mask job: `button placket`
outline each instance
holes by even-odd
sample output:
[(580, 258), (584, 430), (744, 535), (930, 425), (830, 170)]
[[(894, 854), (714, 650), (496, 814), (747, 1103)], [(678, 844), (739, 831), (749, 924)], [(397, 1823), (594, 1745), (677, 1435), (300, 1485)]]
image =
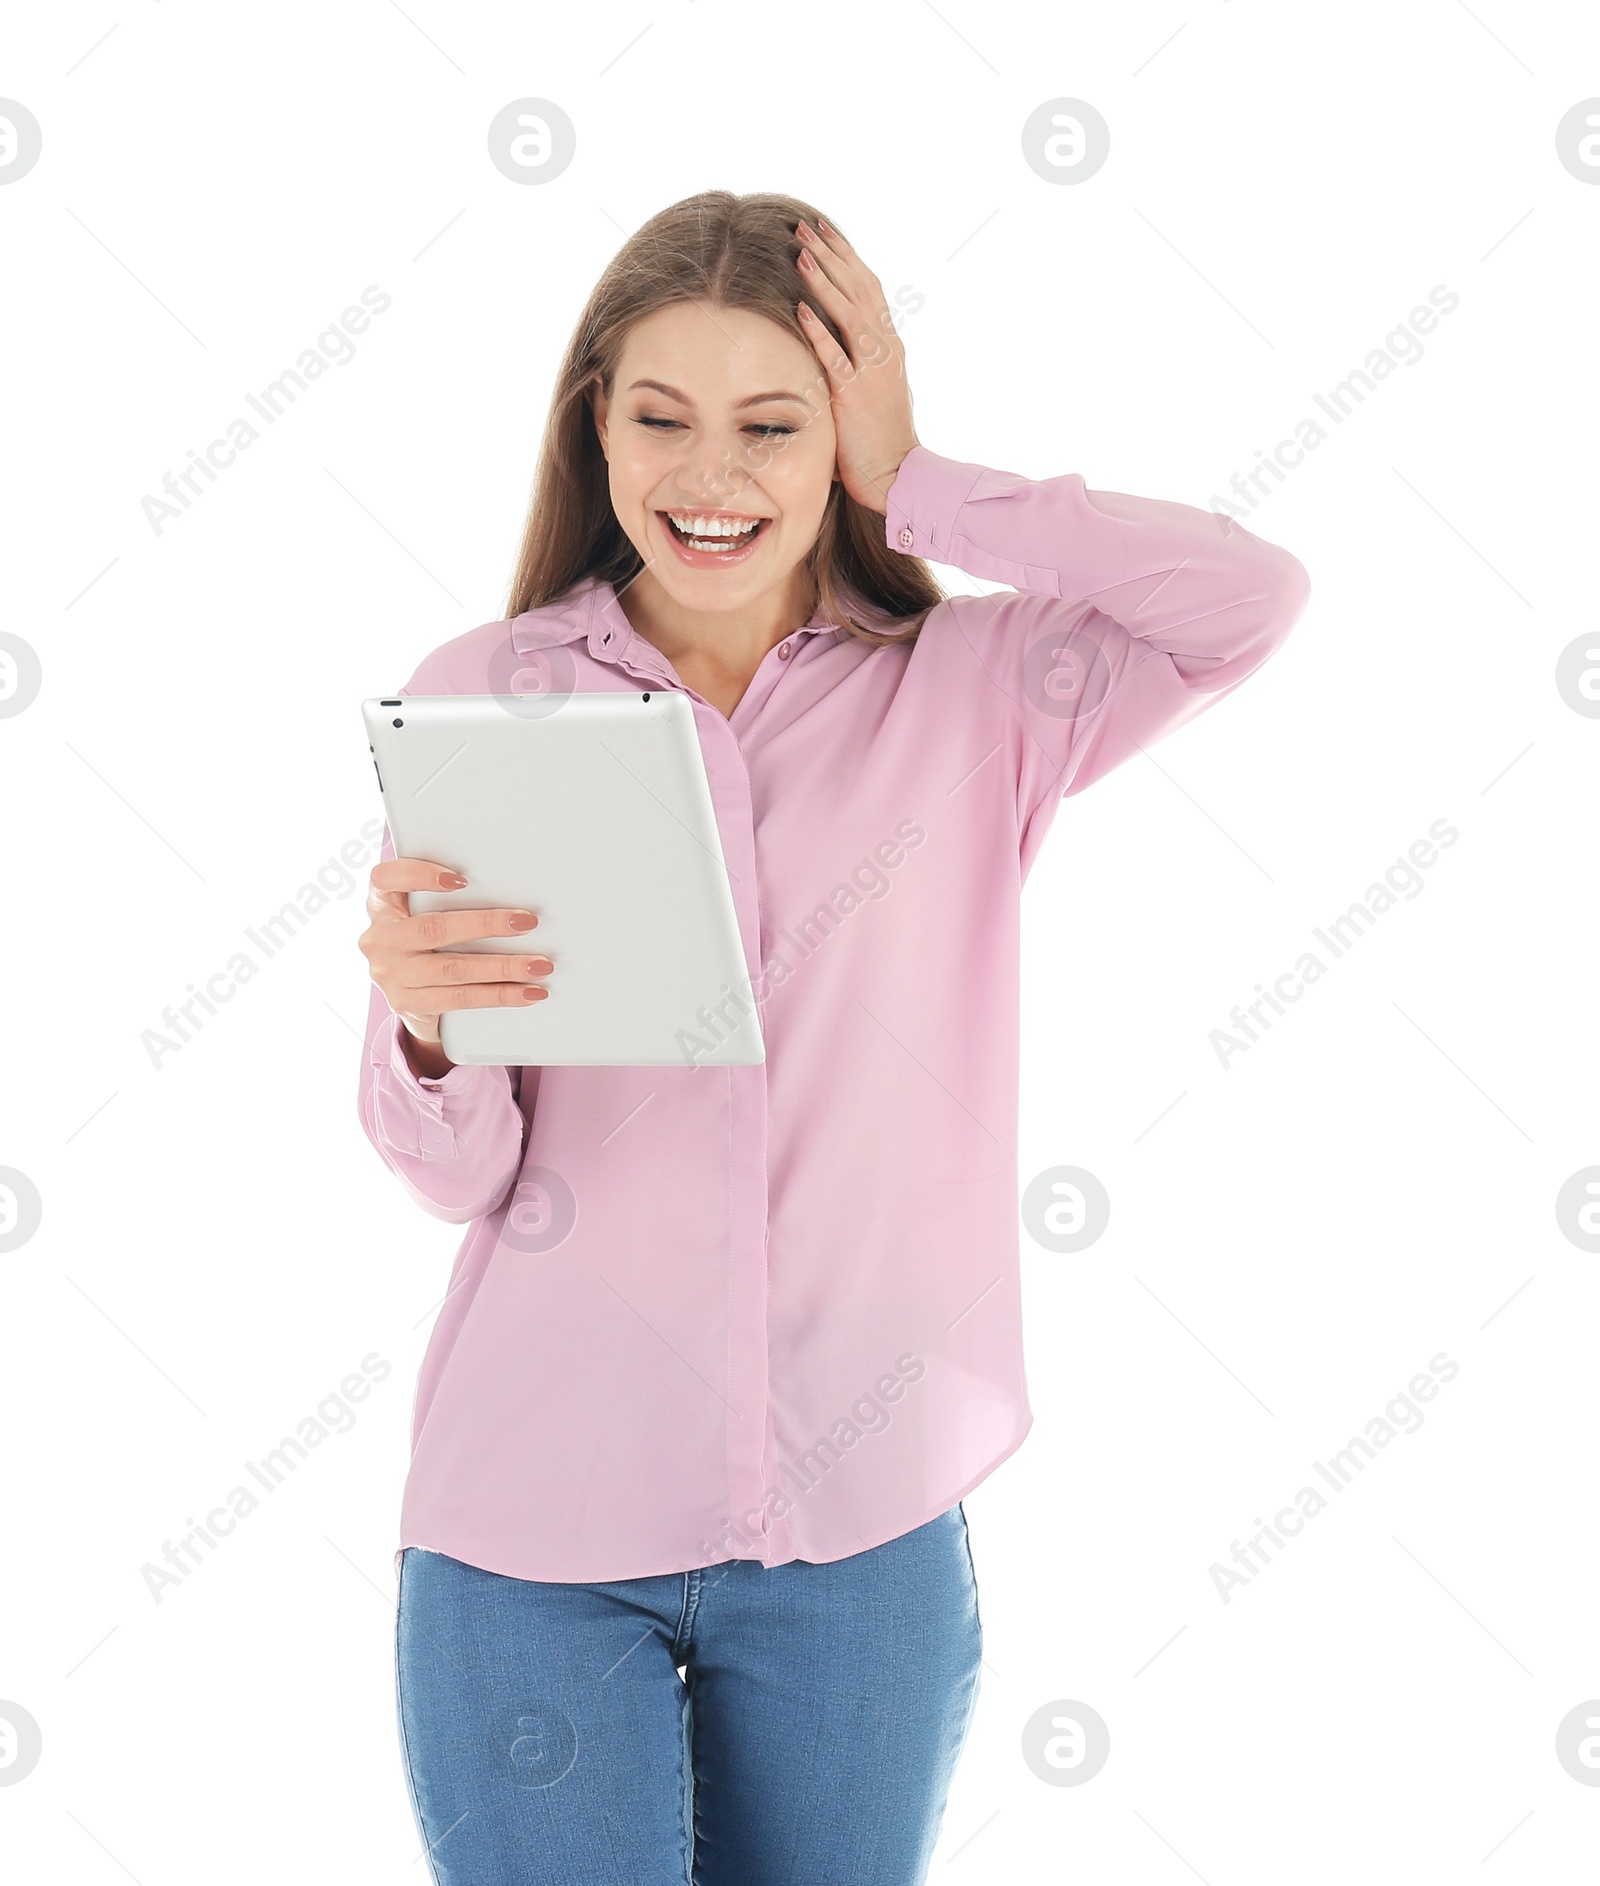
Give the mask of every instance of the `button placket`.
[[(752, 1555), (766, 1563), (770, 1555), (771, 1522), (764, 1504), (771, 1470), (771, 1395), (770, 1304), (766, 1258), (767, 1084), (765, 1063), (723, 1069), (728, 1085), (731, 1156), (742, 1162), (729, 1177), (739, 1194), (758, 1186), (760, 1195), (754, 1219), (746, 1207), (738, 1213), (739, 1240), (729, 1246), (729, 1288), (735, 1326), (743, 1328), (750, 1341), (729, 1357), (726, 1432), (728, 1515), (760, 1543)], [(760, 883), (757, 875), (752, 792), (748, 763), (733, 725), (708, 703), (697, 714), (713, 802), (738, 913), (741, 937), (754, 961), (752, 978), (759, 983), (764, 926)]]

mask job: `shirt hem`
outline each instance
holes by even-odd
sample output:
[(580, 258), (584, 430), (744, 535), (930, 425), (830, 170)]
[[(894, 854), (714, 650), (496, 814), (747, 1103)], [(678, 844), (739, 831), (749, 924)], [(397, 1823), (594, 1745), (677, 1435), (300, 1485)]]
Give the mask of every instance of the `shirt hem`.
[[(731, 1562), (738, 1555), (687, 1564), (652, 1564), (606, 1575), (538, 1574), (513, 1567), (496, 1547), (487, 1551), (450, 1545), (409, 1527), (395, 1551), (394, 1563), (397, 1574), (402, 1553), (412, 1547), (445, 1554), (481, 1570), (534, 1583), (571, 1584), (610, 1584), (658, 1576), (672, 1576)], [(828, 1558), (812, 1560), (797, 1554), (779, 1561), (749, 1560), (768, 1571), (790, 1563), (831, 1564), (885, 1544), (933, 1520), (971, 1493), (1019, 1449), (1033, 1427), (1034, 1418), (1031, 1407), (1021, 1428), (1004, 1448), (994, 1455), (957, 1490), (939, 1498), (922, 1516)]]
[(1014, 1437), (1002, 1450), (991, 1457), (960, 1489), (937, 1502), (919, 1518), (851, 1549), (827, 1559), (807, 1560), (798, 1555), (788, 1560), (773, 1561), (764, 1565), (764, 1570), (776, 1569), (783, 1564), (799, 1562), (822, 1564), (834, 1563), (892, 1541), (939, 1517), (977, 1488), (1018, 1450), (1032, 1429), (1034, 1418), (1030, 1408), (1025, 1423)]

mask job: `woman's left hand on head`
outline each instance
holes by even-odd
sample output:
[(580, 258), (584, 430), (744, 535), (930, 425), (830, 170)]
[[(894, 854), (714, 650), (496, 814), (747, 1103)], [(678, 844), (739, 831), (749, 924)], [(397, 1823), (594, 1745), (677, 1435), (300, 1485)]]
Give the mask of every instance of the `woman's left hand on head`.
[(824, 370), (835, 424), (838, 474), (849, 496), (865, 507), (886, 515), (886, 495), (907, 452), (917, 444), (904, 351), (879, 281), (837, 231), (814, 233), (803, 220), (796, 231), (801, 247), (796, 266), (807, 292), (843, 335), (848, 347), (842, 347), (829, 329), (802, 301), (799, 317)]

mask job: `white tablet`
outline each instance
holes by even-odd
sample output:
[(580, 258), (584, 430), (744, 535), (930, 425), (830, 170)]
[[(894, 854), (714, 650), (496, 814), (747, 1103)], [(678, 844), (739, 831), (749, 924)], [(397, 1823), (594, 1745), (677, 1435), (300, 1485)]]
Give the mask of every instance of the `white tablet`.
[(691, 703), (680, 690), (530, 696), (461, 694), (365, 700), (363, 710), (395, 853), (456, 868), (469, 880), (464, 890), (410, 892), (409, 909), (530, 908), (540, 920), (528, 934), (462, 941), (451, 950), (549, 956), (548, 998), (526, 1006), (452, 1009), (440, 1016), (443, 1051), (456, 1063), (500, 1065), (748, 1065), (763, 1062), (765, 1051)]

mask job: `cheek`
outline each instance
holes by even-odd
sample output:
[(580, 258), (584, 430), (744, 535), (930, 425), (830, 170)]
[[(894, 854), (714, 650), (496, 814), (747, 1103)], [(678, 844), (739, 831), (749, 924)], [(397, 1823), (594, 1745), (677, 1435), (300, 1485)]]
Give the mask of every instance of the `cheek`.
[(609, 465), (609, 486), (614, 508), (620, 515), (648, 508), (648, 497), (660, 480), (660, 468), (651, 462), (648, 454), (636, 452), (629, 455), (612, 458)]
[(635, 445), (626, 450), (613, 450), (608, 462), (611, 480), (614, 485), (626, 487), (635, 487), (642, 483), (647, 475), (648, 454), (642, 451)]
[(826, 503), (831, 487), (834, 468), (834, 446), (831, 438), (809, 433), (802, 439), (798, 438), (789, 443), (779, 442), (758, 474), (763, 487), (786, 514), (818, 513)]

